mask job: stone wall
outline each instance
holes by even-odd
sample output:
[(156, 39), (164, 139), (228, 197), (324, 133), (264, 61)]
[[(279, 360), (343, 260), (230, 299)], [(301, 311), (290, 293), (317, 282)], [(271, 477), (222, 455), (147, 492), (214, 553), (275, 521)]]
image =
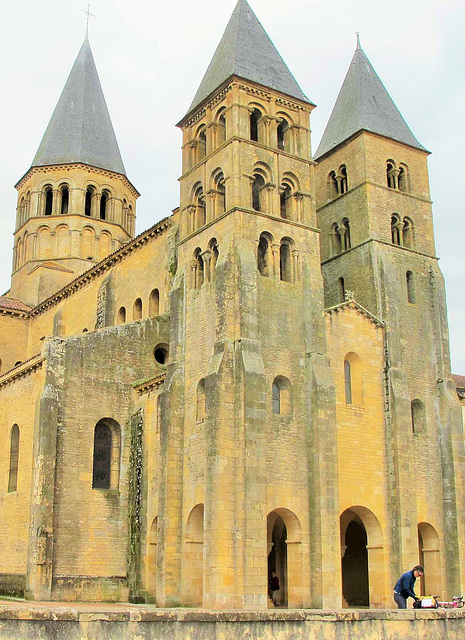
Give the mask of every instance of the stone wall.
[(420, 640), (427, 638), (434, 640), (462, 640), (465, 634), (465, 612), (456, 610), (390, 611), (319, 611), (311, 610), (255, 612), (243, 612), (184, 610), (167, 610), (143, 607), (104, 609), (84, 609), (37, 607), (32, 608), (14, 605), (0, 606), (0, 640), (46, 640), (65, 637), (69, 640), (188, 640), (224, 640), (233, 637), (237, 640), (255, 639), (260, 640), (351, 640), (398, 640), (405, 638)]

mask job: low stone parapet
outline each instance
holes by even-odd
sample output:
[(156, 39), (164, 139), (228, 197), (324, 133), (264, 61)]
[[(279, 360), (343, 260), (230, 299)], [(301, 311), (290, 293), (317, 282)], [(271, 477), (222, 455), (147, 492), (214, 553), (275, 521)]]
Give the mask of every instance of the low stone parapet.
[(292, 640), (400, 640), (404, 638), (411, 640), (463, 640), (465, 636), (465, 610), (335, 610), (331, 611), (315, 610), (292, 610), (278, 609), (263, 611), (218, 611), (194, 609), (159, 609), (153, 606), (141, 605), (100, 605), (82, 603), (72, 607), (58, 604), (38, 603), (0, 603), (0, 640), (55, 640), (61, 638), (69, 640)]

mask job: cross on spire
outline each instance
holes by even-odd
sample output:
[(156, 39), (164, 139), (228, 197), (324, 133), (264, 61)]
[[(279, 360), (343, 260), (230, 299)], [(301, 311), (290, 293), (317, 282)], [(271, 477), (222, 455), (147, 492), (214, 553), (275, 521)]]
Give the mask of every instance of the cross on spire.
[(95, 15), (90, 12), (90, 3), (88, 3), (87, 10), (80, 10), (87, 15), (86, 30), (86, 40), (88, 37), (89, 19), (89, 17), (95, 17)]

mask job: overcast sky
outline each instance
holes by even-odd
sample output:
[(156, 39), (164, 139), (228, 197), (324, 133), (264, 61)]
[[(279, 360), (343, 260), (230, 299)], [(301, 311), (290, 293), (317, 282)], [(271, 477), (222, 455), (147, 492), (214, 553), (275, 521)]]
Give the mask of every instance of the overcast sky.
[[(308, 98), (319, 106), (312, 114), (312, 146), (316, 149), (353, 54), (356, 42), (355, 33), (360, 31), (361, 45), (419, 142), (432, 152), (429, 162), (438, 255), (447, 286), (453, 372), (465, 374), (465, 304), (461, 289), (465, 247), (464, 198), (465, 179), (462, 155), (465, 141), (465, 40), (463, 36), (465, 4), (462, 0), (409, 0), (401, 4), (375, 0), (285, 0), (250, 0), (251, 6)], [(181, 132), (173, 126), (185, 114), (233, 10), (236, 0), (171, 0), (94, 0), (91, 6), (90, 42), (128, 176), (142, 195), (137, 204), (137, 234), (165, 216), (179, 203), (178, 182), (181, 166)], [(3, 203), (0, 218), (3, 247), (0, 254), (0, 293), (9, 288), (16, 200), (14, 185), (28, 170), (85, 35), (85, 0), (19, 0), (2, 4), (2, 36), (0, 43), (2, 69), (0, 138), (3, 160), (0, 182)]]

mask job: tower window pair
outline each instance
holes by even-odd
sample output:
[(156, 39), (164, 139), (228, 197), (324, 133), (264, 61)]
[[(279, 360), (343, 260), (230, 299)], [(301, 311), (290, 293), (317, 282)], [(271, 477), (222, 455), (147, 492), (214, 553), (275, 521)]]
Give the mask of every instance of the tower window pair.
[(412, 220), (406, 216), (401, 220), (400, 216), (396, 213), (391, 216), (391, 239), (393, 244), (409, 248), (413, 248), (414, 244), (414, 229)]
[(389, 188), (405, 192), (409, 191), (408, 184), (408, 173), (407, 166), (401, 163), (398, 167), (394, 160), (391, 159), (386, 162), (386, 183)]

